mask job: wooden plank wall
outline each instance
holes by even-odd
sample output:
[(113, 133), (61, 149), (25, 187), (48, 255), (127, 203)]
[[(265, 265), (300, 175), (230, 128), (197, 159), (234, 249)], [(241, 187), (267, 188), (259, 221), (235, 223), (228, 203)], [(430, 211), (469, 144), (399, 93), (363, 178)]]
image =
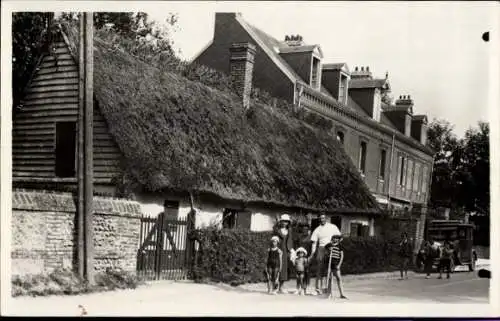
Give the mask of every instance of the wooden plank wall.
[[(78, 66), (71, 55), (67, 46), (62, 38), (55, 40), (55, 54), (57, 58), (49, 54), (44, 55), (24, 98), (22, 110), (16, 112), (13, 122), (12, 143), (13, 165), (13, 179), (22, 178), (55, 179), (55, 135), (56, 121), (77, 121), (78, 113)], [(121, 154), (117, 145), (108, 130), (108, 126), (96, 103), (94, 103), (94, 180), (101, 182), (110, 182), (111, 178), (119, 174)]]

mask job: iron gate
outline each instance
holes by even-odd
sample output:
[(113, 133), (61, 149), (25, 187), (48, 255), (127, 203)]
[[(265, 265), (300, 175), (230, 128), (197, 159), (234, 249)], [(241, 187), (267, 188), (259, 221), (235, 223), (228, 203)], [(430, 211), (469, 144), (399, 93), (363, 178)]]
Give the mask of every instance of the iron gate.
[(170, 217), (162, 213), (156, 217), (153, 217), (144, 215), (141, 219), (140, 241), (140, 245), (137, 256), (137, 274), (147, 280), (179, 280), (187, 278), (191, 261), (192, 253), (192, 242), (189, 241), (188, 234), (193, 227), (193, 221), (191, 213), (184, 218)]

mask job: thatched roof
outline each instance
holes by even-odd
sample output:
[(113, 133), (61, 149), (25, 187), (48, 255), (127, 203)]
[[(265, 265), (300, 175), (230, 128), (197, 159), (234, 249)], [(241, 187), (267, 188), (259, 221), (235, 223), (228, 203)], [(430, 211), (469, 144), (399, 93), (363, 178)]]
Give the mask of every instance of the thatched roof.
[[(153, 191), (167, 188), (180, 191), (208, 192), (222, 198), (253, 202), (263, 202), (309, 209), (355, 212), (378, 212), (378, 205), (349, 158), (334, 137), (286, 113), (255, 102), (249, 111), (245, 111), (238, 97), (186, 79), (176, 74), (157, 69), (116, 48), (111, 48), (96, 36), (94, 42), (94, 89), (98, 104), (118, 145), (122, 152), (129, 171), (146, 189)], [(69, 36), (70, 47), (76, 48), (75, 37)]]

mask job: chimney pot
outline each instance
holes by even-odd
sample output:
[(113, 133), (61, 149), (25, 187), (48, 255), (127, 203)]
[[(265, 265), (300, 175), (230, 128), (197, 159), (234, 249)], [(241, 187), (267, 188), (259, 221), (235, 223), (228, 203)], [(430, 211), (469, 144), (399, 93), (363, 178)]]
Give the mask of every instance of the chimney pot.
[(367, 66), (366, 69), (366, 71), (369, 71), (369, 66)]
[(358, 66), (356, 66), (355, 69), (355, 71), (358, 71)]
[(364, 71), (364, 67), (361, 67), (361, 71)]
[(287, 34), (285, 37), (285, 41), (289, 41), (290, 39), (290, 38)]
[(411, 99), (410, 96), (411, 95), (408, 95), (408, 99)]
[(399, 99), (402, 99), (402, 96), (400, 94)]

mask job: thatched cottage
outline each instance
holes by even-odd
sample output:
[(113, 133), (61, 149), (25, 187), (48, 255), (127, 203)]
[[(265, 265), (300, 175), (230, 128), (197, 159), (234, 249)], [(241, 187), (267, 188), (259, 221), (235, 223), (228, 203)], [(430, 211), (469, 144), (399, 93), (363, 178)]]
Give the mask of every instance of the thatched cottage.
[[(115, 195), (130, 194), (140, 203), (145, 214), (156, 215), (164, 210), (170, 215), (181, 217), (189, 213), (191, 196), (197, 211), (196, 226), (215, 224), (230, 228), (236, 226), (258, 231), (271, 229), (278, 215), (285, 212), (294, 216), (321, 211), (328, 213), (345, 234), (364, 225), (368, 234), (374, 235), (373, 219), (379, 212), (377, 203), (344, 150), (334, 136), (295, 117), (291, 113), (214, 89), (145, 63), (119, 49), (112, 47), (96, 36), (94, 42), (94, 187), (97, 192)], [(77, 187), (76, 168), (77, 159), (76, 140), (78, 103), (78, 81), (77, 44), (70, 30), (60, 28), (42, 56), (27, 88), (23, 104), (17, 107), (13, 123), (13, 187), (72, 189)], [(238, 72), (238, 66), (252, 63), (252, 46), (235, 44), (231, 60), (233, 81), (241, 86), (243, 97), (247, 97), (251, 74)]]

